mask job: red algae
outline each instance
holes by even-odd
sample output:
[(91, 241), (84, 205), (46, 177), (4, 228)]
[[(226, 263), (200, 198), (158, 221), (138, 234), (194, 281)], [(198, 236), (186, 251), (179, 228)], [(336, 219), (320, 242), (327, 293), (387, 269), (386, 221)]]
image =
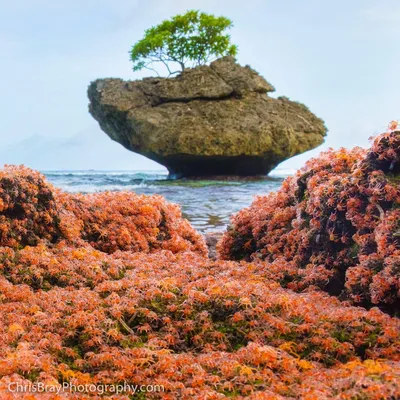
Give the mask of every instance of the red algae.
[(135, 384), (164, 385), (165, 393), (147, 393), (148, 398), (222, 398), (228, 396), (240, 398), (315, 398), (362, 395), (372, 398), (400, 395), (399, 331), (400, 321), (376, 309), (371, 310), (343, 305), (339, 300), (317, 291), (301, 294), (280, 287), (262, 266), (244, 262), (210, 261), (192, 252), (174, 253), (163, 250), (150, 254), (117, 251), (111, 255), (89, 248), (66, 248), (57, 244), (53, 249), (37, 248), (24, 248), (15, 263), (10, 257), (0, 279), (2, 298), (0, 305), (0, 367), (2, 398), (7, 398), (6, 387), (9, 382), (34, 381), (105, 384), (125, 381)]
[(398, 313), (400, 294), (400, 134), (396, 123), (392, 123), (387, 132), (375, 138), (369, 151), (358, 148), (351, 150), (341, 149), (337, 151), (330, 150), (311, 160), (293, 177), (287, 178), (278, 192), (257, 198), (250, 207), (241, 211), (233, 217), (231, 226), (219, 244), (219, 254), (222, 259), (241, 260), (263, 260), (280, 265), (280, 284), (297, 291), (301, 291), (308, 287), (321, 289), (357, 304), (366, 306), (377, 305), (390, 312)]
[(63, 193), (48, 183), (40, 173), (24, 167), (6, 166), (0, 173), (0, 245), (15, 248), (40, 244), (49, 245), (65, 241), (76, 244), (86, 242), (95, 248), (108, 253), (120, 250), (151, 252), (161, 248), (175, 252), (190, 250), (205, 255), (207, 250), (204, 240), (181, 214), (180, 208), (176, 205), (167, 203), (161, 196), (146, 196), (128, 192), (108, 192), (86, 195)]
[[(233, 226), (219, 245), (220, 255), (233, 260), (208, 260), (204, 240), (181, 215), (180, 209), (158, 196), (141, 196), (126, 192), (84, 195), (68, 194), (54, 188), (38, 173), (23, 167), (6, 167), (0, 174), (0, 399), (77, 399), (102, 398), (94, 392), (34, 393), (12, 393), (9, 389), (17, 384), (76, 385), (155, 385), (163, 390), (137, 393), (107, 393), (110, 398), (199, 399), (297, 399), (352, 398), (379, 399), (400, 397), (400, 320), (375, 307), (369, 310), (349, 304), (367, 303), (394, 307), (397, 300), (399, 259), (398, 238), (398, 187), (396, 183), (399, 132), (393, 131), (374, 140), (373, 150), (328, 152), (310, 163), (295, 177), (285, 181), (281, 190), (267, 197), (259, 197), (252, 206), (234, 217)], [(339, 295), (340, 299), (325, 293), (320, 288)], [(345, 292), (347, 301), (340, 301)]]

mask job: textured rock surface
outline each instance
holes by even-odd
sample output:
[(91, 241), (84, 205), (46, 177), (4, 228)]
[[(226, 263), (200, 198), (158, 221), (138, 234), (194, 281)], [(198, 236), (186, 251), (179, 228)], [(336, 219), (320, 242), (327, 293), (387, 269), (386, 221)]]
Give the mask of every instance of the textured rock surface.
[(171, 175), (180, 176), (242, 175), (264, 175), (286, 159), (316, 147), (322, 143), (326, 132), (323, 121), (315, 116), (303, 105), (283, 97), (277, 99), (268, 97), (267, 93), (276, 90), (266, 80), (248, 66), (242, 68), (232, 57), (224, 57), (207, 66), (190, 69), (175, 78), (146, 78), (142, 80), (126, 82), (120, 79), (100, 79), (91, 83), (88, 90), (90, 102), (89, 111), (111, 138), (130, 150), (143, 155), (167, 167)]
[(223, 236), (223, 232), (211, 232), (206, 234), (205, 233), (204, 237), (208, 250), (208, 257), (211, 259), (216, 260), (217, 258), (217, 245), (219, 241), (222, 237)]

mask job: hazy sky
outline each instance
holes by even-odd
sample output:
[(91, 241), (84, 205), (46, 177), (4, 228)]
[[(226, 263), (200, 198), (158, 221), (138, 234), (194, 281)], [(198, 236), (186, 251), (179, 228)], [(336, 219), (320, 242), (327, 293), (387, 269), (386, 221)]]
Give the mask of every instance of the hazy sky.
[[(276, 87), (277, 93), (305, 103), (317, 115), (325, 120), (329, 131), (325, 146), (302, 157), (289, 160), (284, 166), (300, 166), (306, 157), (316, 154), (325, 147), (368, 145), (368, 137), (383, 130), (390, 120), (400, 118), (400, 0), (337, 0), (333, 1), (311, 0), (146, 0), (0, 0), (0, 150), (8, 162), (21, 162), (17, 142), (29, 147), (33, 135), (45, 138), (41, 151), (34, 147), (25, 149), (23, 162), (35, 168), (64, 168), (53, 155), (51, 165), (40, 163), (46, 152), (58, 151), (62, 153), (66, 138), (73, 138), (77, 156), (68, 165), (76, 163), (76, 168), (133, 169), (157, 167), (154, 163), (134, 155), (109, 139), (99, 128), (87, 111), (86, 89), (90, 81), (100, 77), (139, 78), (145, 74), (132, 72), (128, 52), (132, 44), (141, 38), (145, 29), (175, 14), (193, 8), (230, 17), (236, 25), (231, 32), (233, 41), (239, 45), (239, 62), (251, 65)], [(96, 159), (96, 153), (87, 158), (83, 155), (91, 152), (99, 152), (100, 159)]]

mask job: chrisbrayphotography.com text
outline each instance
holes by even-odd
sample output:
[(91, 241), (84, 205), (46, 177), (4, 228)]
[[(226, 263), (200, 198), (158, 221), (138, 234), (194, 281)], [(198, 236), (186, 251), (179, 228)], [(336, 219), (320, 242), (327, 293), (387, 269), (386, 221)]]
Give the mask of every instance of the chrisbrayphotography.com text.
[(8, 384), (8, 390), (13, 393), (53, 393), (57, 394), (64, 393), (87, 393), (103, 395), (104, 394), (126, 394), (130, 395), (140, 393), (155, 393), (164, 392), (165, 390), (164, 385), (136, 385), (125, 382), (120, 384), (75, 384), (68, 382), (57, 384), (46, 384), (42, 382), (37, 382), (28, 384), (17, 382), (12, 382)]

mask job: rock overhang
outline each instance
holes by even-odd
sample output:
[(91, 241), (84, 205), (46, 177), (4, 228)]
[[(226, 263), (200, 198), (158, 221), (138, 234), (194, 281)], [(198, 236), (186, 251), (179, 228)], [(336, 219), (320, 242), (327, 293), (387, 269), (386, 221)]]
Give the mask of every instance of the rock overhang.
[(291, 101), (287, 97), (273, 98), (266, 95), (276, 89), (250, 67), (242, 67), (231, 57), (224, 57), (206, 66), (190, 69), (173, 78), (149, 78), (127, 82), (114, 78), (96, 80), (89, 85), (90, 112), (110, 138), (120, 143), (126, 148), (156, 161), (165, 166), (175, 176), (250, 175), (264, 175), (286, 159), (316, 147), (322, 143), (327, 130), (323, 122), (300, 103)]

